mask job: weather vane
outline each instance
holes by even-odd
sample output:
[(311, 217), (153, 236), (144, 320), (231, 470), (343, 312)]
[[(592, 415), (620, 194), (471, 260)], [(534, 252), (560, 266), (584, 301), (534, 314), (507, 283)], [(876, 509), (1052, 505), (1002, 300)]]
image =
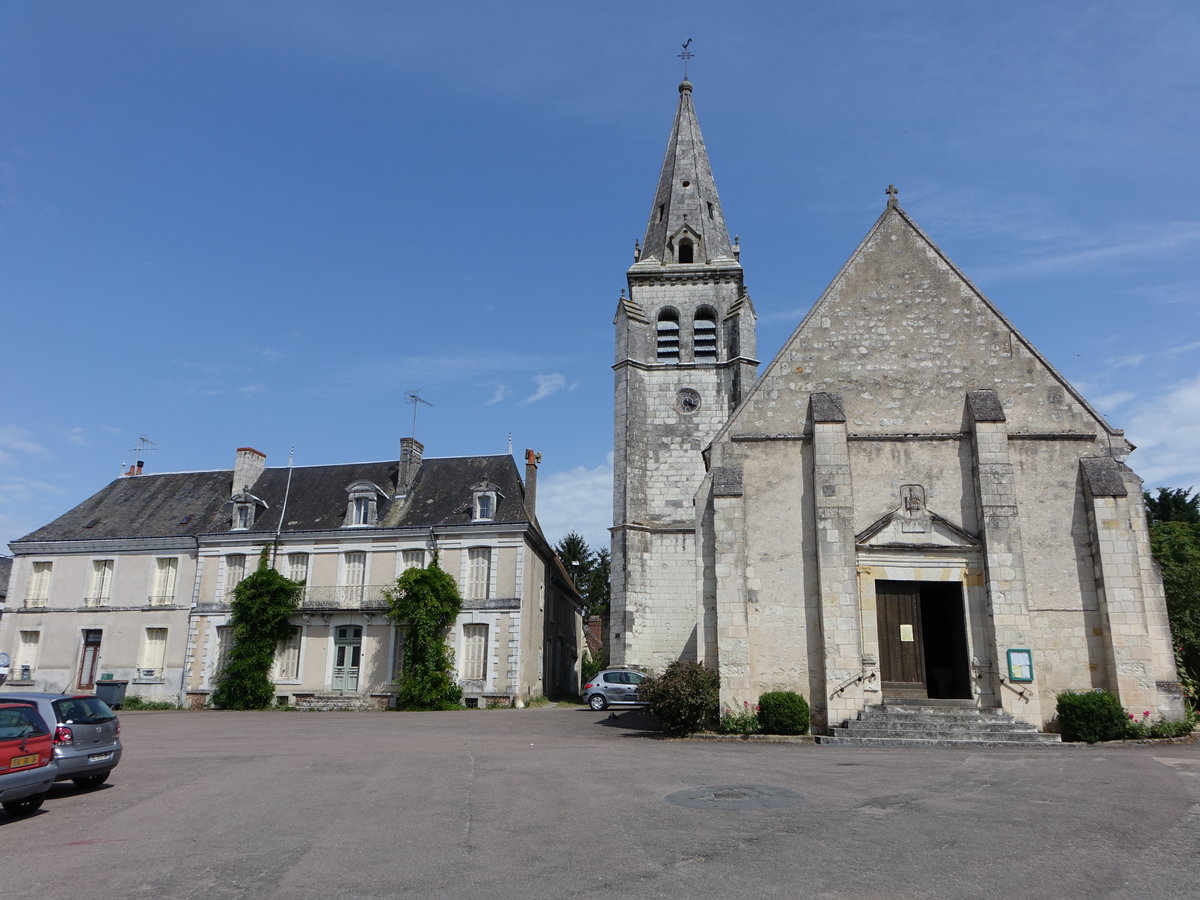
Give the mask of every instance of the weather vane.
[(692, 38), (689, 37), (686, 42), (682, 45), (682, 52), (677, 56), (684, 61), (684, 81), (688, 80), (688, 60), (694, 58), (694, 54), (687, 49), (692, 42)]

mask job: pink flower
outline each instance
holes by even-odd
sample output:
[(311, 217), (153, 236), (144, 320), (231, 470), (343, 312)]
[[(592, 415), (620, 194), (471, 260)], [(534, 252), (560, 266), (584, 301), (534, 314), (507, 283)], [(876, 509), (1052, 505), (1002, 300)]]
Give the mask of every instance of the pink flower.
[(1148, 717), (1150, 715), (1150, 711), (1144, 711), (1143, 714), (1144, 717)]
[(1133, 714), (1129, 712), (1128, 717), (1131, 720), (1135, 718)]

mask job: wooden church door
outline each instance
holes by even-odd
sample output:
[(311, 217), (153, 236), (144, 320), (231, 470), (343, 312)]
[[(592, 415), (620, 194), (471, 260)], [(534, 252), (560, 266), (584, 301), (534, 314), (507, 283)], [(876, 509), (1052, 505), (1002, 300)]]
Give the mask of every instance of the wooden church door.
[(882, 687), (885, 695), (895, 697), (924, 698), (928, 696), (921, 619), (921, 599), (918, 582), (880, 581), (876, 583), (876, 593)]

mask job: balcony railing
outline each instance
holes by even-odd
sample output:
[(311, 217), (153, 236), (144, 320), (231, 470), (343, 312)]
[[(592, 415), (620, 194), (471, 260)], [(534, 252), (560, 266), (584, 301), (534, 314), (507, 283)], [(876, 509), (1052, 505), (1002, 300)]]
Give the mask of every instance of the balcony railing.
[(175, 596), (173, 595), (150, 595), (148, 598), (148, 605), (153, 606), (167, 606), (175, 604)]
[(24, 608), (45, 608), (48, 604), (48, 599), (44, 597), (27, 597), (24, 601)]
[(306, 588), (299, 604), (301, 609), (339, 609), (386, 608), (389, 604), (383, 592), (395, 585), (370, 585), (325, 587), (315, 586)]
[(84, 602), (84, 607), (97, 607), (108, 606), (110, 598), (107, 596), (102, 596), (100, 597), (85, 597)]

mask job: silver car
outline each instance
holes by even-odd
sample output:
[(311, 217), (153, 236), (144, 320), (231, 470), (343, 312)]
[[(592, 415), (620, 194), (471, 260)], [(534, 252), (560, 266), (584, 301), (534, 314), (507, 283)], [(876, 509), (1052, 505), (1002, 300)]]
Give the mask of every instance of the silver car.
[(120, 725), (117, 716), (106, 703), (91, 695), (69, 695), (46, 693), (0, 691), (0, 701), (24, 701), (32, 703), (53, 730), (53, 758), (57, 765), (56, 781), (71, 780), (80, 787), (93, 788), (104, 783), (121, 759)]
[(583, 686), (583, 700), (594, 710), (600, 711), (612, 706), (640, 706), (645, 705), (638, 700), (638, 688), (646, 677), (644, 673), (628, 669), (607, 669), (598, 673)]

